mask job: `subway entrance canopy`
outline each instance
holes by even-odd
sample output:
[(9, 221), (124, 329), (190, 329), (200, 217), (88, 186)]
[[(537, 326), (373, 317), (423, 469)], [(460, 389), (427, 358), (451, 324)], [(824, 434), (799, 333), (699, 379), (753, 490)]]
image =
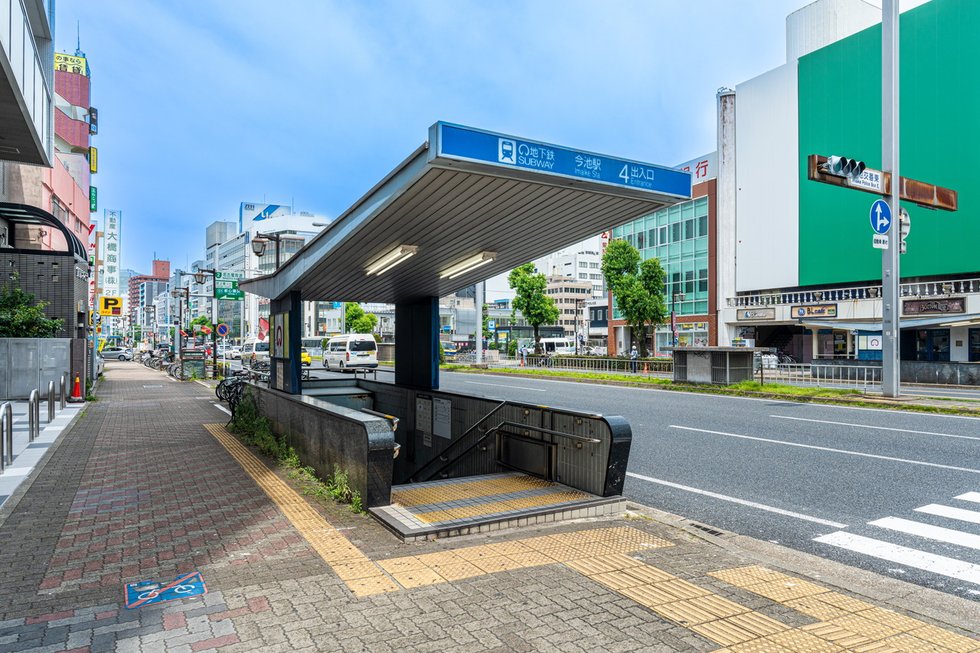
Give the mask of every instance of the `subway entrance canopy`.
[[(613, 157), (447, 123), (439, 122), (431, 127), (427, 141), (272, 275), (240, 282), (241, 289), (273, 300), (272, 312), (293, 312), (300, 301), (343, 301), (395, 303), (396, 309), (397, 371), (409, 362), (415, 373), (396, 372), (396, 382), (437, 388), (438, 331), (438, 298), (661, 208), (690, 198), (691, 178), (688, 172), (653, 164)], [(289, 343), (297, 345), (296, 357), (283, 356), (295, 384), (286, 382), (281, 389), (297, 393), (299, 371), (287, 361), (299, 359), (300, 315), (291, 318)]]

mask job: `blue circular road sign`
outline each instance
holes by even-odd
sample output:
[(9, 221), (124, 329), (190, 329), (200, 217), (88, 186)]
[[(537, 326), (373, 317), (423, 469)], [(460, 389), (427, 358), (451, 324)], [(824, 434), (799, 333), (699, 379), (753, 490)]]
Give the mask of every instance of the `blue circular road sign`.
[(230, 330), (228, 324), (221, 323), (217, 325), (216, 331), (218, 335), (223, 337), (227, 335)]
[(870, 222), (875, 233), (882, 235), (886, 234), (889, 230), (892, 220), (891, 210), (887, 202), (882, 199), (878, 199), (871, 205), (870, 214)]

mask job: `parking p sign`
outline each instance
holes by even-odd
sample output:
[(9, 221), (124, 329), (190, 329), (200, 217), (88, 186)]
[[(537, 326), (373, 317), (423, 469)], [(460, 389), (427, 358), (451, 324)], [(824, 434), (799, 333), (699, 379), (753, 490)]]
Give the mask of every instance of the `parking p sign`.
[(101, 296), (99, 299), (99, 315), (104, 316), (122, 316), (123, 302), (122, 297), (105, 296)]

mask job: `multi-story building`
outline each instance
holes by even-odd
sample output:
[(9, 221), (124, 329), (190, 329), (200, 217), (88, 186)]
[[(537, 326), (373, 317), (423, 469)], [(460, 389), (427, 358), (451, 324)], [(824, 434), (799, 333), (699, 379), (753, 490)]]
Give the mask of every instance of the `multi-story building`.
[[(717, 344), (715, 269), (717, 260), (715, 253), (717, 155), (713, 153), (679, 165), (692, 173), (692, 199), (612, 229), (611, 238), (625, 240), (639, 250), (642, 259), (657, 258), (665, 270), (667, 282), (664, 291), (668, 310), (674, 314), (673, 329), (670, 321), (647, 328), (647, 349), (658, 355), (671, 345), (676, 335), (677, 344), (683, 346)], [(628, 352), (631, 346), (630, 331), (610, 296), (608, 326), (610, 354)]]
[[(868, 210), (876, 195), (809, 180), (809, 155), (842, 155), (863, 160), (871, 169), (881, 169), (881, 70), (875, 65), (854, 65), (881, 59), (880, 9), (863, 2), (843, 3), (821, 0), (793, 13), (787, 20), (787, 63), (742, 83), (719, 96), (719, 259), (726, 266), (719, 271), (720, 344), (743, 342), (778, 348), (803, 363), (818, 358), (880, 360), (882, 341), (882, 252), (874, 247)], [(973, 156), (980, 147), (980, 133), (974, 127), (977, 86), (962, 81), (976, 78), (975, 62), (980, 56), (980, 41), (963, 36), (980, 30), (980, 3), (951, 0), (934, 0), (901, 14), (900, 176), (934, 184), (959, 192), (957, 212), (936, 211), (902, 200), (912, 223), (900, 272), (901, 358), (911, 371), (937, 362), (950, 369), (946, 362), (980, 362), (980, 224), (974, 199), (978, 183)]]
[(169, 282), (171, 273), (170, 262), (166, 260), (153, 260), (151, 266), (151, 273), (146, 275), (140, 274), (130, 275), (128, 279), (127, 292), (127, 307), (130, 324), (144, 324), (145, 314), (144, 309), (148, 302), (152, 302), (155, 298), (155, 293), (148, 296), (141, 294), (142, 284), (146, 282), (161, 282), (165, 284)]
[(546, 276), (547, 282), (545, 293), (554, 300), (559, 313), (556, 324), (562, 328), (566, 336), (575, 338), (584, 343), (587, 329), (586, 323), (587, 317), (586, 307), (592, 296), (594, 286), (591, 280), (559, 275)]
[(590, 240), (552, 254), (535, 262), (536, 269), (548, 276), (561, 276), (573, 278), (579, 281), (588, 281), (591, 285), (591, 297), (598, 299), (606, 297), (605, 280), (601, 270), (602, 254), (595, 239)]

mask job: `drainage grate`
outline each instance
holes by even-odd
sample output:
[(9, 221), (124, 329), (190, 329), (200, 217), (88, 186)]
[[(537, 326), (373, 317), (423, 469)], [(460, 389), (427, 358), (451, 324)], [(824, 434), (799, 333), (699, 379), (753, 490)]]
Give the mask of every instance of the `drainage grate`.
[(720, 536), (724, 535), (724, 532), (714, 529), (704, 525), (693, 522), (689, 522), (690, 526), (713, 536)]

